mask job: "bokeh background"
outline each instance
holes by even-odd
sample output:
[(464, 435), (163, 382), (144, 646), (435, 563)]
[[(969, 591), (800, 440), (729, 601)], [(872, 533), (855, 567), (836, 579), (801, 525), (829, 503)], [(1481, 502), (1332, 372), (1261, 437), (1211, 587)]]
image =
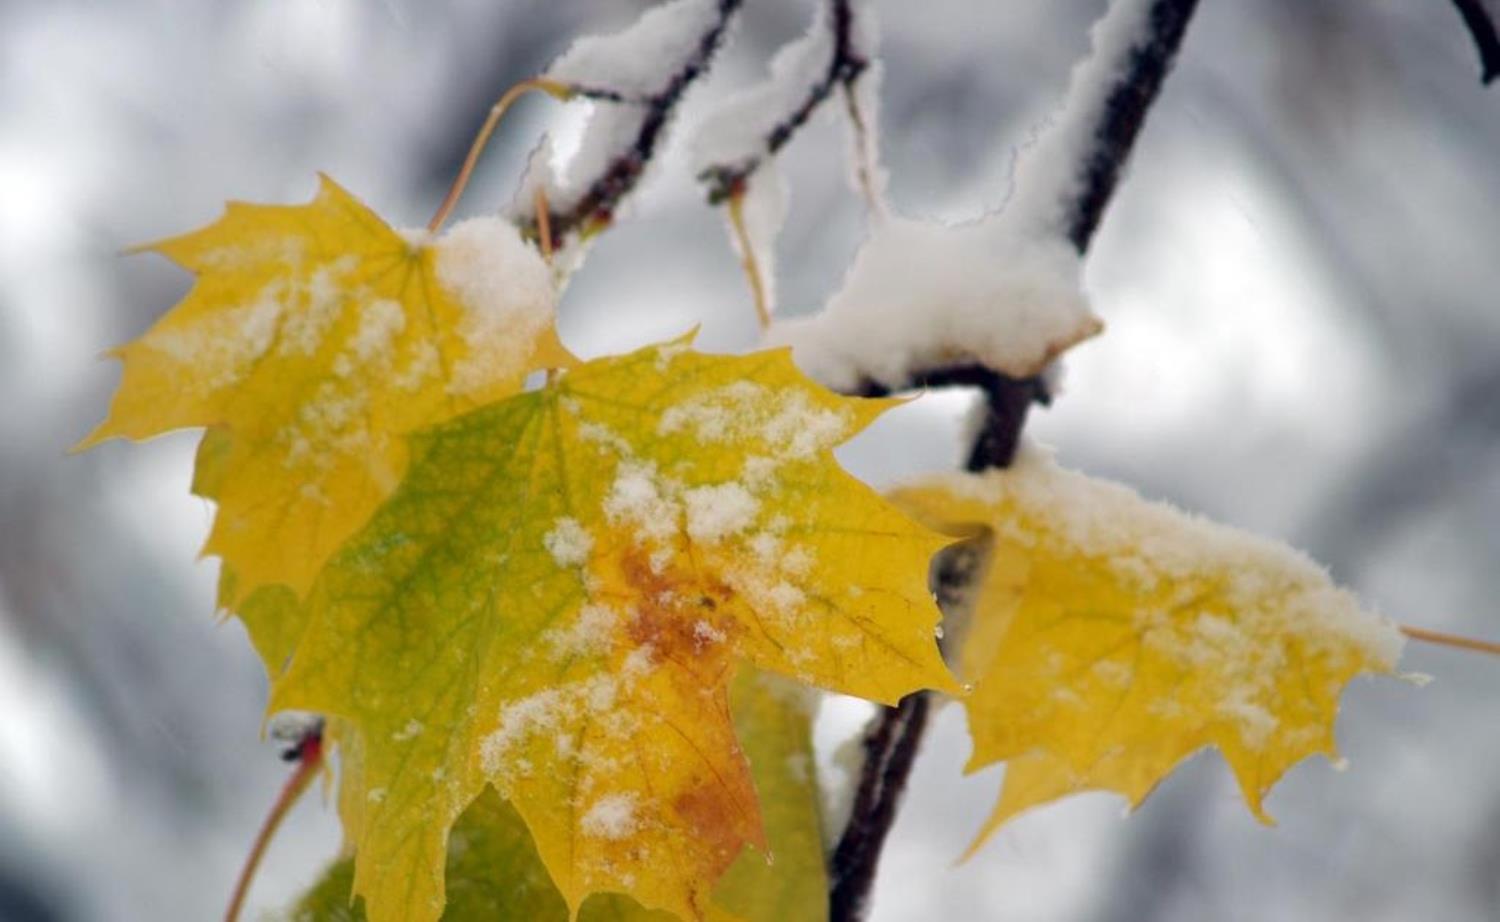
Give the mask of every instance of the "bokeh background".
[[(492, 98), (586, 32), (619, 28), (648, 4), (634, 0), (0, 0), (0, 920), (199, 920), (218, 916), (238, 864), (287, 770), (259, 732), (267, 686), (240, 627), (213, 619), (214, 562), (193, 562), (212, 509), (187, 493), (194, 433), (64, 455), (101, 416), (119, 371), (97, 353), (137, 334), (187, 290), (188, 278), (156, 256), (118, 257), (121, 248), (209, 222), (227, 198), (304, 202), (324, 169), (399, 224), (426, 221)], [(1110, 331), (1069, 358), (1066, 395), (1030, 427), (1069, 464), (1306, 548), (1382, 612), (1427, 627), (1500, 638), (1500, 86), (1481, 89), (1474, 52), (1447, 0), (1206, 0), (1088, 262), (1085, 284)], [(1024, 816), (966, 865), (953, 865), (996, 794), (998, 769), (958, 780), (968, 745), (957, 709), (944, 710), (923, 754), (875, 890), (876, 920), (1479, 920), (1500, 918), (1500, 661), (1414, 646), (1405, 667), (1437, 677), (1429, 686), (1362, 680), (1349, 693), (1339, 731), (1348, 773), (1314, 760), (1295, 769), (1268, 801), (1281, 825), (1263, 829), (1245, 812), (1217, 755), (1198, 755), (1127, 820), (1117, 798), (1091, 794)], [(884, 31), (883, 149), (899, 211), (948, 218), (970, 217), (1005, 200), (1014, 152), (1056, 103), (1103, 0), (878, 0)], [(755, 339), (753, 312), (717, 215), (704, 206), (676, 143), (626, 220), (601, 241), (562, 306), (565, 338), (581, 353), (620, 350), (703, 323), (708, 346), (742, 349)], [(832, 106), (785, 152), (793, 205), (779, 248), (783, 310), (812, 311), (833, 291), (863, 231), (864, 212), (844, 181), (845, 130)], [(943, 393), (904, 408), (847, 452), (847, 463), (874, 482), (953, 464), (967, 395)], [(752, 0), (735, 43), (687, 106), (676, 141), (727, 92), (759, 77), (770, 51), (805, 28), (812, 0)], [(339, 840), (332, 810), (310, 797), (280, 835), (253, 894), (251, 916), (283, 905), (315, 876)], [(490, 212), (508, 198), (526, 153), (545, 128), (575, 132), (580, 113), (536, 100), (509, 117), (462, 209)], [(830, 704), (817, 727), (823, 754), (859, 726), (859, 704)]]

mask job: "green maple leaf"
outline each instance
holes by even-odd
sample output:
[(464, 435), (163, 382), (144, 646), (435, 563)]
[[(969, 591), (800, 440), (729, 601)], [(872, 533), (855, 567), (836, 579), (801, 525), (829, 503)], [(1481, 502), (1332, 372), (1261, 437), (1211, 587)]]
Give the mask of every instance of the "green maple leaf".
[(712, 888), (748, 843), (765, 848), (761, 811), (730, 717), (728, 683), (740, 661), (834, 690), (889, 703), (922, 686), (956, 690), (932, 638), (939, 615), (927, 589), (927, 564), (944, 539), (918, 526), (838, 466), (831, 451), (892, 404), (834, 396), (798, 372), (785, 351), (734, 357), (699, 355), (680, 341), (578, 366), (544, 389), (513, 397), (416, 436), (406, 478), (391, 499), (330, 563), (313, 587), (290, 665), (273, 685), (272, 708), (304, 708), (348, 719), (359, 734), (361, 768), (344, 800), (359, 801), (354, 884), (375, 919), (428, 919), (442, 912), (447, 830), (488, 784), (516, 806), (566, 904), (576, 910), (591, 893), (613, 891), (690, 919), (708, 913)]

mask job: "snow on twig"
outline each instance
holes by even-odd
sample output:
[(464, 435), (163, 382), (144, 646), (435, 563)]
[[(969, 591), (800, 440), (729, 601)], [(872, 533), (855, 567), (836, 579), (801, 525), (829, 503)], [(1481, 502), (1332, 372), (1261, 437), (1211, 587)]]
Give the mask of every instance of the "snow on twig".
[(771, 340), (792, 345), (800, 367), (826, 385), (842, 391), (857, 391), (872, 383), (891, 390), (907, 389), (925, 371), (975, 364), (1016, 379), (1037, 376), (1058, 354), (1102, 329), (1081, 292), (1078, 255), (1060, 237), (1017, 234), (1007, 221), (993, 219), (953, 226), (895, 218), (876, 225), (860, 249), (841, 287), (818, 316), (773, 327)]
[[(805, 34), (782, 47), (772, 60), (768, 79), (733, 96), (704, 121), (696, 136), (698, 178), (707, 185), (710, 204), (720, 204), (763, 167), (796, 135), (818, 108), (840, 86), (850, 94), (873, 64), (878, 32), (867, 0), (831, 0), (816, 13)], [(867, 121), (874, 114), (860, 110), (857, 117)]]
[(877, 26), (868, 0), (829, 0), (817, 10), (805, 34), (783, 46), (771, 60), (769, 78), (729, 98), (701, 123), (694, 139), (695, 173), (707, 187), (709, 204), (730, 203), (731, 240), (750, 276), (763, 326), (768, 321), (775, 304), (775, 241), (785, 220), (788, 194), (774, 158), (831, 95), (842, 87), (850, 113), (855, 185), (876, 208), (882, 208), (883, 178), (876, 163), (872, 134), (878, 71), (872, 65), (877, 43)]
[(1074, 67), (1064, 102), (1032, 147), (1022, 152), (1017, 166), (1014, 195), (1005, 207), (1006, 217), (1024, 233), (1063, 234), (1081, 255), (1086, 250), (1124, 168), (1139, 131), (1172, 64), (1197, 0), (1116, 0), (1091, 31), (1092, 52)]
[(1008, 380), (1036, 379), (1058, 354), (1100, 330), (1079, 287), (1079, 258), (1086, 251), (1150, 107), (1171, 64), (1197, 0), (1117, 0), (1092, 31), (1092, 53), (1074, 69), (1063, 106), (1019, 160), (1015, 192), (1002, 211), (970, 224), (951, 227), (910, 221), (887, 221), (875, 227), (855, 260), (843, 286), (820, 315), (772, 329), (771, 342), (792, 345), (800, 365), (834, 388), (885, 391), (907, 390), (952, 369), (987, 370)]
[(635, 189), (652, 162), (680, 104), (692, 84), (707, 71), (744, 0), (672, 0), (645, 12), (633, 25), (614, 35), (580, 38), (549, 67), (543, 76), (567, 86), (574, 94), (591, 100), (595, 106), (578, 148), (560, 176), (553, 167), (554, 153), (550, 139), (545, 139), (532, 156), (513, 206), (515, 220), (529, 236), (536, 237), (539, 223), (531, 214), (538, 189), (546, 196), (553, 248), (561, 250), (570, 239), (585, 237), (609, 225), (628, 194)]

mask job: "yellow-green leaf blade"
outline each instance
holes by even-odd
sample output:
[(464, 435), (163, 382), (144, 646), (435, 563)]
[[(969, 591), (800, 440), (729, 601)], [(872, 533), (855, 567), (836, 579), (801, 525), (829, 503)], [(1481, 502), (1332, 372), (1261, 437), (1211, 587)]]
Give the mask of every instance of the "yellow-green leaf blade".
[(353, 719), (365, 740), (364, 776), (372, 798), (360, 838), (355, 883), (377, 918), (425, 918), (440, 906), (445, 830), (488, 782), (510, 798), (537, 838), (540, 853), (570, 906), (596, 891), (615, 891), (692, 918), (705, 910), (711, 887), (746, 845), (763, 842), (753, 788), (729, 718), (728, 681), (740, 660), (845, 692), (889, 701), (925, 685), (955, 690), (932, 639), (938, 616), (926, 585), (927, 561), (943, 540), (913, 523), (837, 467), (830, 450), (872, 420), (885, 404), (837, 397), (800, 375), (783, 352), (734, 357), (696, 355), (677, 343), (580, 365), (550, 387), (477, 411), (417, 437), (403, 486), (322, 575), (310, 599), (310, 623), (287, 673), (273, 690), (273, 706), (323, 711)]
[(551, 281), (546, 266), (511, 227), (495, 220), (468, 221), (438, 239), (396, 231), (326, 177), (311, 204), (296, 206), (229, 205), (221, 219), (199, 231), (149, 246), (198, 275), (192, 291), (141, 338), (116, 350), (125, 370), (109, 415), (83, 446), (111, 437), (144, 438), (186, 426), (220, 427), (223, 435), (214, 445), (215, 476), (200, 479), (200, 492), (220, 506), (205, 552), (221, 556), (236, 573), (239, 593), (279, 582), (302, 594), (327, 556), (364, 521), (399, 479), (407, 456), (402, 434), (516, 391), (527, 372), (568, 362), (553, 330)]
[[(746, 669), (736, 679), (732, 695), (735, 728), (748, 754), (757, 790), (766, 808), (766, 829), (771, 859), (757, 852), (745, 851), (716, 886), (709, 916), (756, 922), (821, 922), (826, 918), (827, 894), (816, 789), (812, 773), (811, 724), (806, 693), (784, 680)], [(540, 860), (530, 833), (515, 809), (489, 789), (460, 816), (449, 839), (446, 869), (447, 902), (442, 918), (448, 922), (485, 922), (496, 919), (524, 919), (530, 922), (568, 922), (568, 907)], [(353, 862), (346, 858), (335, 864), (300, 902), (291, 917), (299, 922), (357, 922), (366, 918), (362, 901), (351, 901)], [(584, 922), (672, 920), (672, 914), (644, 909), (626, 897), (601, 893), (585, 901), (578, 916)]]

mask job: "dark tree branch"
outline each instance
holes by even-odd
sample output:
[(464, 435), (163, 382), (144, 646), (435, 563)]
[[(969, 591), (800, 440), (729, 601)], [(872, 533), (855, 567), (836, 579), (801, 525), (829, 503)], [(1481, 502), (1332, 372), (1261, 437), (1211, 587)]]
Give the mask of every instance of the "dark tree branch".
[(1455, 6), (1471, 36), (1480, 57), (1481, 73), (1481, 84), (1487, 85), (1500, 76), (1500, 37), (1493, 17), (1485, 7), (1483, 0), (1453, 0)]
[[(985, 415), (965, 463), (965, 470), (976, 472), (1009, 466), (1019, 445), (1019, 436), (1031, 403), (1050, 404), (1050, 393), (1041, 377), (1015, 379), (980, 365), (964, 365), (918, 373), (903, 390), (940, 389), (955, 387), (972, 387), (980, 390), (986, 403)], [(875, 382), (867, 382), (860, 390), (861, 397), (889, 397), (891, 390)]]
[[(589, 184), (588, 190), (573, 206), (557, 211), (549, 210), (549, 222), (553, 248), (561, 248), (568, 236), (596, 231), (610, 224), (619, 205), (635, 187), (655, 154), (673, 114), (691, 85), (706, 72), (743, 0), (718, 0), (718, 13), (712, 25), (700, 37), (692, 53), (671, 75), (661, 89), (644, 98), (634, 100), (606, 87), (571, 87), (575, 94), (606, 104), (638, 106), (644, 110), (644, 117), (631, 144), (609, 161), (603, 173)], [(518, 222), (524, 234), (535, 239), (539, 233), (536, 218), (521, 216)]]
[(828, 25), (833, 37), (833, 46), (826, 69), (793, 109), (774, 125), (762, 140), (764, 151), (750, 153), (737, 162), (711, 165), (700, 172), (698, 178), (708, 186), (709, 204), (720, 204), (736, 193), (767, 158), (772, 157), (787, 144), (835, 89), (840, 86), (851, 92), (854, 84), (869, 66), (869, 62), (854, 46), (853, 35), (854, 15), (850, 0), (828, 0)]
[(830, 921), (863, 919), (872, 887), (880, 853), (904, 791), (930, 711), (930, 698), (925, 692), (906, 696), (895, 708), (887, 708), (864, 742), (865, 762), (848, 825), (835, 850), (830, 867)]
[[(1176, 56), (1198, 0), (1153, 0), (1147, 14), (1147, 25), (1115, 72), (1090, 136), (1092, 141), (1081, 162), (1077, 196), (1064, 204), (1067, 237), (1081, 256), (1087, 251), (1147, 115)], [(889, 833), (926, 725), (931, 693), (923, 691), (906, 697), (896, 708), (885, 708), (866, 734), (864, 762), (848, 824), (834, 850), (830, 870), (830, 922), (856, 922), (863, 917), (885, 839)], [(926, 371), (915, 376), (909, 387), (977, 386), (983, 393), (987, 408), (964, 467), (971, 472), (1007, 467), (1013, 460), (1030, 405), (1050, 400), (1046, 385), (1040, 378), (1014, 379), (977, 365)], [(962, 545), (939, 560), (934, 581), (946, 612), (964, 596), (977, 567), (972, 549)], [(873, 396), (887, 392), (879, 385), (866, 385), (862, 392)]]
[(1149, 9), (1147, 33), (1130, 50), (1107, 93), (1103, 109), (1093, 134), (1093, 146), (1084, 159), (1078, 198), (1068, 206), (1067, 236), (1081, 256), (1087, 251), (1095, 231), (1109, 202), (1141, 128), (1175, 59), (1188, 23), (1197, 5), (1197, 0), (1156, 0)]

